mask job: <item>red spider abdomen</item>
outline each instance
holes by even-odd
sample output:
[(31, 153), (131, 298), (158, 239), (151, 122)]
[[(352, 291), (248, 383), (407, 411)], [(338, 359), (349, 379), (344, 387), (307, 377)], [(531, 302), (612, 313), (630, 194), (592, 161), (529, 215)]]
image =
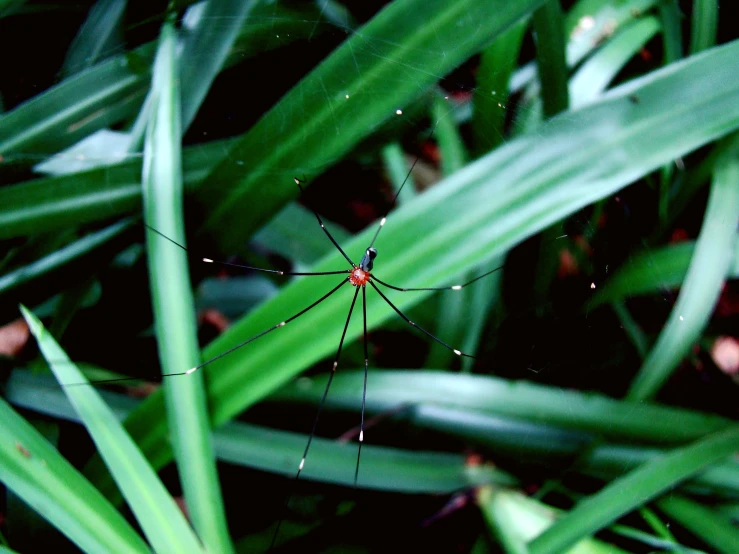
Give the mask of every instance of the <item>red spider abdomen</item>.
[(349, 277), (349, 280), (353, 286), (365, 286), (369, 282), (370, 278), (370, 272), (362, 270), (359, 266), (355, 266)]

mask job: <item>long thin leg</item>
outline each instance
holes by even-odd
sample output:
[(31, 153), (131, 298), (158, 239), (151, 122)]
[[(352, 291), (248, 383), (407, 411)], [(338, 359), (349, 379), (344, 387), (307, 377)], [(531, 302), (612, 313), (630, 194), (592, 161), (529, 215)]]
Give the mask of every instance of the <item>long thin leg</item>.
[[(161, 377), (180, 376), (190, 374), (215, 361), (239, 349), (273, 331), (284, 326), (307, 312), (319, 304), (333, 294), (340, 288), (350, 281), (345, 279), (330, 291), (304, 309), (287, 319), (269, 328), (225, 351), (214, 357), (186, 371), (182, 372), (164, 373)], [(62, 387), (67, 387), (94, 384), (99, 384), (137, 380), (141, 379), (138, 377), (127, 377), (125, 378), (118, 378), (92, 381), (83, 383), (73, 383), (63, 384)]]
[[(420, 156), (417, 156), (414, 161), (401, 185), (396, 193), (393, 197), (390, 207), (386, 213), (382, 218), (378, 227), (368, 248), (373, 246), (379, 234), (387, 220), (387, 216), (394, 206), (399, 196), (410, 177), (415, 167), (420, 160)], [(437, 127), (439, 123), (437, 120), (427, 139), (431, 139), (435, 133)]]
[(297, 276), (329, 275), (333, 275), (350, 273), (350, 270), (344, 270), (325, 272), (286, 272), (279, 270), (274, 270), (245, 265), (222, 261), (214, 260), (210, 258), (196, 256), (192, 254), (188, 248), (145, 223), (144, 225), (151, 231), (185, 251), (189, 255), (204, 263), (213, 264), (217, 265), (251, 270), (280, 275)]
[[(316, 218), (320, 226), (324, 232), (333, 244), (337, 249), (349, 263), (353, 269), (355, 265), (331, 234), (325, 226), (320, 215), (316, 211), (311, 208), (309, 208), (312, 212)], [(305, 192), (302, 186), (303, 181), (295, 177), (294, 180), (297, 185), (302, 193), (306, 193)]]
[(356, 466), (355, 468), (354, 481), (354, 485), (356, 488), (358, 477), (358, 473), (360, 465), (361, 452), (364, 438), (364, 424), (366, 400), (367, 383), (368, 377), (368, 358), (367, 335), (366, 299), (366, 287), (362, 287), (363, 317), (363, 335), (364, 357), (365, 361), (364, 370), (364, 377), (362, 399), (360, 422), (359, 441)]
[[(337, 351), (328, 380), (318, 407), (314, 420), (298, 469), (294, 478), (293, 485), (297, 482), (304, 467), (308, 452), (315, 434), (319, 420), (333, 379), (337, 368), (339, 359), (352, 313), (355, 305), (359, 289), (357, 288), (354, 295), (345, 323)], [(271, 551), (274, 545), (284, 517), (281, 517), (273, 535), (269, 550)], [(292, 496), (292, 490), (287, 497), (282, 511), (286, 509)]]
[(499, 266), (469, 281), (462, 284), (456, 285), (436, 287), (428, 287), (412, 288), (398, 287), (387, 283), (379, 279), (373, 273), (372, 279), (384, 286), (391, 289), (403, 292), (410, 291), (433, 291), (456, 290), (460, 290), (488, 276), (497, 271), (501, 270), (505, 266)]
[(369, 283), (397, 314), (411, 326), (418, 329), (429, 337), (454, 353), (459, 356), (471, 358), (475, 358), (476, 357), (462, 352), (459, 350), (454, 348), (412, 321), (397, 308), (382, 292), (374, 283), (371, 279)]

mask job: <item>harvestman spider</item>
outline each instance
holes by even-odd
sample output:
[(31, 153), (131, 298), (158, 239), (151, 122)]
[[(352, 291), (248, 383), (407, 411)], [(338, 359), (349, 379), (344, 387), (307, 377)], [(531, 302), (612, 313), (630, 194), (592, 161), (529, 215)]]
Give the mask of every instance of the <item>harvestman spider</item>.
[[(387, 215), (382, 218), (376, 231), (359, 264), (355, 264), (334, 238), (326, 227), (321, 217), (315, 210), (311, 209), (321, 228), (333, 245), (350, 265), (352, 269), (323, 272), (287, 272), (261, 268), (206, 258), (200, 258), (200, 262), (282, 275), (297, 276), (309, 276), (346, 275), (339, 284), (308, 306), (290, 317), (245, 340), (233, 347), (206, 361), (186, 371), (162, 374), (163, 377), (188, 375), (237, 350), (273, 331), (283, 327), (315, 307), (349, 282), (355, 290), (329, 377), (318, 406), (311, 430), (295, 475), (294, 480), (298, 480), (303, 470), (332, 381), (335, 374), (349, 324), (360, 289), (362, 293), (364, 366), (364, 375), (357, 458), (354, 475), (354, 487), (357, 483), (364, 433), (368, 364), (366, 302), (366, 288), (369, 284), (391, 308), (406, 322), (460, 357), (475, 358), (470, 354), (465, 353), (451, 346), (411, 320), (379, 289), (375, 282), (386, 288), (402, 292), (460, 290), (499, 270), (502, 266), (493, 269), (465, 283), (451, 286), (410, 288), (396, 286), (385, 282), (372, 273), (374, 261), (378, 254), (374, 244), (387, 219)], [(190, 254), (186, 247), (147, 225), (148, 229)], [(394, 197), (391, 206), (394, 204), (418, 160), (415, 160), (404, 181)], [(304, 194), (303, 180), (294, 177), (296, 184)], [(273, 536), (273, 545), (279, 531), (282, 520), (280, 520)]]

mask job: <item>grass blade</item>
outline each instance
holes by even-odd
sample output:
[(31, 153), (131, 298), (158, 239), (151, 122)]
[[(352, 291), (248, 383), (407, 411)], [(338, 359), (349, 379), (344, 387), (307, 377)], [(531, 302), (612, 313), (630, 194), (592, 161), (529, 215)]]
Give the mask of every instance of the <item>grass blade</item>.
[[(145, 220), (152, 227), (181, 244), (185, 244), (182, 197), (181, 124), (180, 96), (176, 54), (176, 38), (172, 22), (168, 20), (163, 27), (153, 73), (152, 106), (144, 147), (143, 191)], [(232, 550), (227, 529), (213, 452), (202, 373), (165, 381), (165, 394), (180, 477), (192, 521), (206, 548), (212, 552), (228, 552)], [(152, 300), (162, 373), (176, 373), (200, 363), (194, 303), (188, 269), (188, 257), (184, 251), (172, 248), (153, 232), (146, 233)]]
[(182, 90), (182, 115), (183, 129), (187, 130), (211, 86), (213, 81), (224, 65), (247, 16), (256, 3), (254, 0), (222, 0), (218, 2), (207, 2), (203, 5), (196, 5), (197, 11), (193, 12), (191, 8), (186, 15), (184, 24), (188, 26), (188, 17), (197, 12), (196, 23), (192, 23), (194, 31), (185, 36), (180, 65), (180, 79)]
[(542, 90), (541, 94), (545, 118), (549, 118), (567, 109), (569, 103), (568, 86), (568, 70), (565, 58), (565, 44), (563, 15), (559, 0), (546, 0), (541, 7), (534, 11), (533, 22), (537, 46), (537, 70)]
[(149, 552), (147, 545), (107, 500), (43, 438), (39, 432), (0, 399), (0, 419), (4, 422), (0, 426), (0, 480), (82, 549), (86, 551), (101, 551), (134, 553)]
[(528, 544), (530, 554), (552, 554), (562, 552), (581, 539), (601, 529), (626, 513), (642, 505), (700, 470), (734, 454), (739, 443), (739, 427), (733, 427), (726, 430), (715, 433), (691, 445), (677, 449), (662, 458), (650, 462), (633, 471), (626, 476), (613, 481), (598, 493), (580, 502), (570, 512)]
[(736, 231), (739, 217), (739, 135), (729, 139), (735, 144), (717, 163), (703, 224), (687, 274), (676, 303), (657, 341), (631, 385), (627, 398), (638, 401), (653, 397), (698, 338), (710, 317), (731, 264), (737, 238)]
[(120, 489), (136, 516), (138, 521), (155, 550), (162, 552), (202, 552), (198, 541), (179, 509), (154, 472), (113, 414), (104, 403), (94, 388), (88, 386), (84, 377), (32, 312), (21, 306), (22, 313), (59, 383), (64, 387), (68, 397), (83, 421), (115, 479), (120, 485)]
[[(197, 196), (207, 211), (207, 218), (201, 231), (217, 241), (222, 250), (238, 249), (242, 240), (264, 224), (269, 215), (298, 194), (292, 178), (297, 176), (310, 181), (328, 164), (337, 160), (361, 139), (422, 93), (429, 86), (464, 60), (477, 52), (496, 36), (540, 4), (542, 0), (528, 0), (514, 3), (501, 1), (463, 0), (451, 3), (441, 0), (408, 0), (389, 4), (366, 25), (352, 35), (314, 70), (300, 82), (244, 136), (208, 179), (203, 193)], [(251, 218), (244, 218), (244, 208), (258, 203), (260, 210), (251, 210)], [(382, 94), (371, 92), (389, 82), (394, 84)], [(224, 228), (233, 229), (231, 233), (215, 232)]]
[(66, 76), (72, 75), (81, 70), (89, 67), (105, 57), (106, 51), (111, 52), (118, 46), (117, 42), (122, 42), (121, 26), (126, 6), (125, 0), (98, 0), (91, 8), (84, 23), (80, 28), (67, 52), (61, 72)]
[(681, 495), (673, 493), (663, 497), (656, 502), (657, 507), (671, 518), (700, 538), (719, 552), (726, 554), (734, 553), (739, 542), (739, 531), (725, 518), (711, 510)]
[(691, 21), (690, 54), (694, 54), (703, 50), (710, 48), (716, 44), (717, 29), (718, 23), (718, 2), (715, 0), (695, 0), (693, 3), (693, 11)]
[[(591, 310), (602, 304), (621, 300), (628, 297), (657, 293), (663, 289), (676, 289), (683, 283), (694, 254), (696, 244), (693, 240), (675, 244), (671, 244), (661, 248), (648, 250), (636, 255), (620, 268), (616, 274), (604, 284), (589, 303), (587, 309)], [(731, 253), (727, 277), (734, 278), (739, 278), (739, 236), (733, 240), (737, 245)]]
[[(703, 437), (706, 433), (726, 428), (731, 421), (714, 415), (643, 403), (638, 405), (604, 396), (564, 390), (523, 381), (515, 382), (497, 378), (432, 371), (418, 372), (397, 370), (371, 372), (370, 379), (372, 386), (367, 393), (367, 410), (374, 412), (382, 412), (402, 406), (428, 405), (496, 416), (501, 416), (592, 433), (612, 440), (666, 444), (682, 443)], [(327, 400), (327, 406), (347, 410), (357, 410), (362, 388), (362, 372), (338, 372), (332, 384), (332, 394)], [(315, 378), (309, 383), (282, 388), (273, 398), (280, 400), (315, 403), (324, 383), (324, 378)]]

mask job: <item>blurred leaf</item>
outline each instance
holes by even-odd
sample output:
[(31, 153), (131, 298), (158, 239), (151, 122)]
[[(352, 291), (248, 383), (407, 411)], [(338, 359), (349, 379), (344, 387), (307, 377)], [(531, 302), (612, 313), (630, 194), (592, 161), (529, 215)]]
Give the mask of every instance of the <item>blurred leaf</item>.
[(673, 493), (660, 498), (656, 503), (658, 508), (674, 520), (697, 536), (704, 542), (715, 548), (718, 553), (731, 554), (736, 551), (736, 546), (739, 542), (739, 531), (729, 521), (713, 511), (681, 495)]
[[(591, 310), (602, 304), (619, 300), (629, 297), (658, 293), (662, 290), (677, 289), (683, 282), (695, 250), (696, 242), (686, 241), (665, 246), (661, 248), (646, 250), (633, 256), (609, 279), (598, 290), (589, 303), (586, 309)], [(734, 250), (730, 254), (727, 276), (733, 278), (739, 278), (739, 246), (735, 246)], [(739, 238), (735, 238), (734, 242), (739, 244)]]
[(147, 546), (124, 519), (102, 495), (83, 477), (25, 420), (0, 399), (0, 415), (3, 423), (0, 427), (0, 480), (83, 549), (89, 551), (148, 552)]
[(528, 20), (524, 19), (515, 24), (496, 38), (482, 53), (477, 75), (477, 83), (478, 93), (473, 96), (473, 107), (472, 128), (474, 139), (474, 153), (480, 155), (503, 143), (505, 136), (505, 119), (508, 101), (508, 85), (519, 55), (524, 34), (528, 26)]
[[(499, 539), (505, 553), (528, 554), (526, 542), (535, 537), (553, 524), (559, 516), (559, 511), (552, 508), (519, 492), (510, 490), (485, 487), (478, 494), (477, 500), (487, 524)], [(575, 545), (563, 551), (569, 554), (622, 554), (626, 552), (614, 546), (587, 536)]]
[(712, 47), (716, 44), (716, 40), (718, 21), (718, 2), (715, 0), (694, 0), (693, 5), (693, 11), (691, 19), (690, 53), (693, 54)]
[[(332, 251), (333, 247), (323, 234), (318, 235), (308, 232), (316, 226), (315, 216), (306, 208), (296, 202), (292, 202), (286, 206), (279, 212), (263, 227), (252, 236), (252, 240), (259, 244), (268, 245), (270, 251), (278, 254), (296, 263), (311, 264)], [(324, 217), (324, 221), (329, 227), (334, 238), (340, 243), (344, 242), (350, 237), (350, 233)]]
[[(153, 71), (151, 106), (144, 147), (143, 182), (144, 215), (146, 223), (178, 243), (184, 246), (183, 191), (181, 139), (182, 133), (179, 81), (174, 23), (171, 18), (163, 25)], [(174, 432), (171, 436), (174, 446), (180, 478), (191, 520), (206, 549), (215, 552), (228, 552), (233, 550), (228, 533), (212, 447), (202, 375), (198, 374), (191, 379), (168, 379), (164, 385), (168, 418)], [(186, 253), (161, 240), (160, 236), (149, 230), (146, 234), (151, 294), (154, 316), (154, 325), (162, 374), (182, 374), (182, 368), (196, 366), (200, 363), (195, 312)]]
[(90, 67), (101, 59), (106, 58), (105, 54), (113, 51), (122, 41), (121, 30), (126, 4), (126, 0), (97, 0), (88, 13), (87, 17), (71, 44), (67, 52), (61, 72), (66, 76), (72, 75), (83, 69)]
[(586, 61), (582, 65), (571, 79), (569, 86), (571, 104), (573, 110), (593, 101), (605, 90), (611, 81), (660, 29), (658, 20), (653, 17), (645, 17), (629, 23), (612, 39), (597, 52)]
[[(510, 484), (516, 482), (510, 476), (489, 466), (478, 466), (467, 464), (463, 455), (435, 452), (418, 452), (377, 446), (363, 445), (362, 450), (362, 461), (357, 482), (357, 487), (412, 493), (428, 493), (441, 494), (489, 483)], [(240, 423), (230, 423), (217, 433), (215, 444), (221, 460), (293, 477), (296, 471), (308, 438), (306, 435), (283, 432)], [(314, 436), (301, 478), (353, 486), (357, 451), (357, 444), (345, 444)]]
[(48, 286), (52, 282), (58, 287), (70, 286), (77, 282), (83, 267), (101, 267), (104, 261), (109, 259), (131, 240), (131, 231), (135, 224), (131, 220), (126, 219), (96, 232), (90, 233), (75, 241), (27, 265), (11, 271), (0, 277), (0, 297), (4, 306), (19, 300), (36, 303), (42, 300), (54, 290)]
[[(33, 180), (24, 183), (0, 188), (0, 239), (63, 229), (140, 211), (141, 207), (141, 155), (134, 155), (132, 159), (115, 165), (90, 170), (74, 174)], [(227, 141), (216, 141), (184, 149), (184, 184), (187, 191), (199, 186), (202, 179), (218, 160), (227, 153)]]
[[(442, 494), (472, 486), (492, 483), (514, 485), (516, 481), (506, 473), (489, 466), (470, 466), (463, 455), (440, 452), (423, 452), (367, 445), (362, 448), (362, 464), (357, 485), (364, 488), (401, 492)], [(237, 422), (231, 422), (214, 431), (214, 447), (219, 459), (237, 465), (293, 477), (308, 436)], [(32, 375), (26, 371), (14, 371), (7, 388), (8, 399), (16, 405), (50, 416), (75, 421), (79, 418), (60, 389), (44, 375)], [(348, 444), (315, 436), (309, 459), (300, 477), (315, 481), (353, 486), (356, 457), (356, 444)], [(101, 395), (121, 420), (140, 403), (128, 396), (102, 391)]]
[[(370, 371), (367, 399), (367, 411), (379, 413), (403, 406), (434, 406), (438, 408), (452, 408), (475, 414), (507, 417), (548, 426), (556, 426), (571, 430), (579, 430), (616, 440), (665, 444), (683, 443), (703, 437), (706, 433), (726, 428), (731, 421), (714, 415), (645, 403), (636, 404), (599, 395), (534, 384), (524, 381), (513, 382), (502, 379), (474, 375), (452, 374), (439, 371), (396, 371)], [(341, 371), (335, 376), (326, 406), (354, 411), (359, 410), (364, 372)], [(280, 401), (294, 401), (316, 403), (324, 388), (325, 376), (289, 385), (280, 390), (273, 398)], [(459, 420), (451, 420), (448, 428), (462, 424)]]
[(567, 109), (569, 104), (568, 93), (568, 71), (565, 56), (565, 44), (562, 9), (559, 0), (547, 0), (533, 13), (533, 22), (537, 51), (537, 72), (542, 91), (540, 95), (543, 101), (543, 108), (545, 117), (550, 118)]
[(248, 14), (257, 3), (255, 0), (222, 0), (217, 2), (211, 1), (200, 3), (190, 8), (183, 19), (182, 26), (191, 30), (184, 37), (179, 65), (180, 69), (179, 80), (181, 88), (183, 130), (187, 129), (194, 118), (217, 74), (221, 71)]
[(623, 477), (611, 482), (600, 491), (580, 502), (566, 515), (528, 544), (529, 552), (533, 554), (556, 553), (562, 552), (584, 537), (596, 532), (626, 513), (650, 500), (698, 471), (734, 454), (739, 440), (739, 427), (734, 427), (717, 432), (688, 446), (677, 448), (663, 457), (647, 463)]
[[(514, 3), (499, 1), (463, 0), (452, 3), (441, 0), (409, 0), (389, 4), (367, 24), (349, 38), (275, 105), (232, 149), (228, 158), (218, 165), (208, 179), (203, 192), (196, 197), (207, 209), (207, 218), (201, 230), (218, 243), (221, 251), (230, 251), (265, 222), (269, 216), (298, 193), (292, 179), (297, 176), (310, 181), (383, 122), (392, 117), (444, 74), (475, 53), (506, 28), (540, 4), (542, 0), (530, 0)], [(389, 82), (393, 84), (376, 95), (375, 88)], [(219, 233), (225, 227), (233, 232)]]
[(95, 443), (120, 485), (121, 491), (137, 517), (138, 521), (154, 548), (160, 551), (195, 552), (201, 551), (198, 541), (173, 500), (125, 431), (92, 387), (75, 385), (87, 383), (84, 377), (34, 315), (21, 305), (21, 310), (44, 355), (75, 409), (79, 413)]
[(647, 357), (630, 387), (627, 398), (638, 401), (653, 397), (700, 336), (712, 313), (731, 265), (732, 257), (737, 247), (737, 227), (739, 220), (739, 134), (728, 139), (735, 145), (716, 164), (713, 182), (701, 230), (686, 277), (675, 305), (653, 348)]

